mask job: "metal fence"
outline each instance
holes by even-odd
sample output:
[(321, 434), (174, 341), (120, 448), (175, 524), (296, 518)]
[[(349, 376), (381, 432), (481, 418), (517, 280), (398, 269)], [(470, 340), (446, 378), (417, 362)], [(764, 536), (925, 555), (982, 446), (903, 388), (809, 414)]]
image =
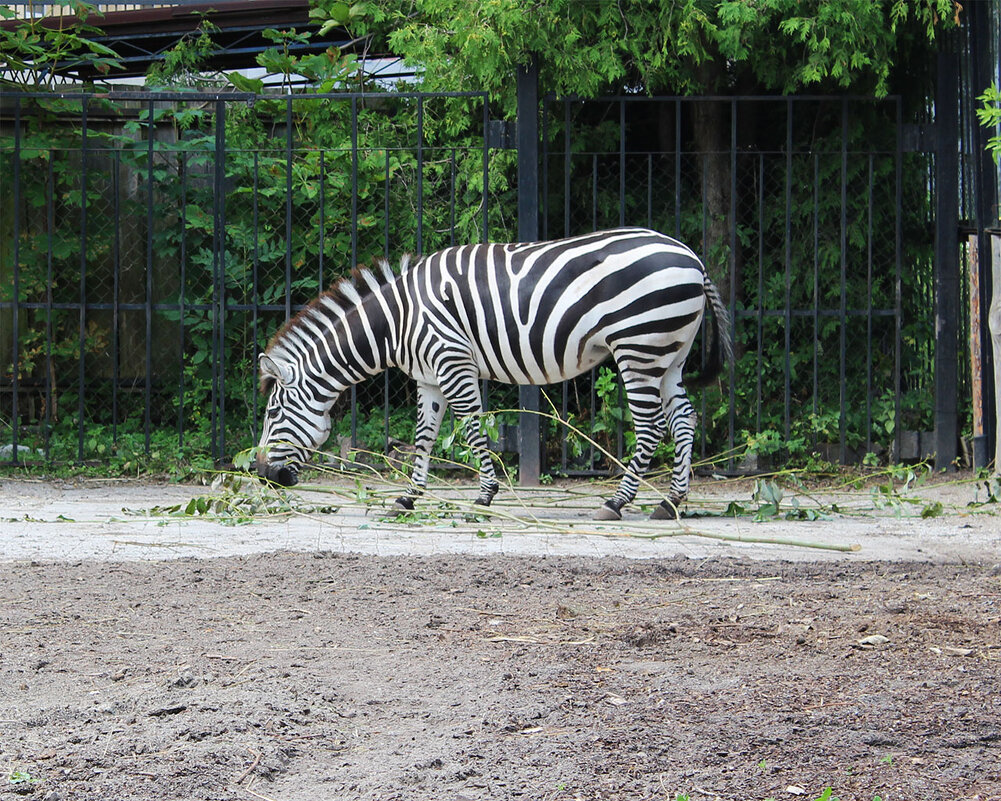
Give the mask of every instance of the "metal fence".
[[(330, 281), (374, 257), (427, 252), (455, 242), (514, 239), (517, 155), (479, 93), (352, 95), (264, 98), (253, 95), (133, 94), (98, 96), (0, 95), (0, 164), (5, 178), (0, 204), (0, 422), (10, 461), (27, 455), (77, 461), (166, 448), (203, 448), (219, 460), (256, 441), (261, 403), (255, 383), (256, 355), (275, 329)], [(858, 98), (644, 98), (631, 96), (586, 102), (549, 98), (543, 102), (538, 214), (544, 238), (624, 224), (647, 225), (679, 237), (700, 251), (730, 301), (739, 355), (728, 380), (698, 396), (701, 456), (731, 458), (750, 439), (760, 451), (854, 462), (867, 452), (907, 457), (903, 431), (928, 428), (932, 327), (929, 156), (905, 147), (899, 101)], [(548, 391), (546, 407), (591, 435), (585, 439), (548, 424), (544, 470), (572, 474), (608, 470), (603, 449), (622, 456), (632, 445), (616, 375), (603, 369)], [(413, 436), (413, 388), (392, 371), (355, 388), (337, 418), (336, 436), (376, 451)], [(487, 404), (498, 411), (518, 407), (518, 391), (491, 383)], [(723, 137), (708, 145), (696, 118), (711, 107)]]
[[(929, 175), (929, 155), (905, 151), (899, 99), (796, 97), (657, 98), (630, 96), (583, 102), (548, 98), (545, 110), (542, 220), (545, 237), (623, 224), (644, 224), (676, 236), (697, 249), (728, 297), (739, 356), (723, 391), (704, 391), (698, 400), (702, 455), (736, 453), (749, 439), (761, 453), (817, 454), (834, 462), (856, 462), (866, 454), (913, 456), (915, 435), (903, 433), (930, 428), (933, 310)], [(564, 394), (562, 401), (584, 394), (591, 409), (599, 407), (594, 388), (601, 375), (593, 375)], [(575, 460), (563, 449), (560, 465), (570, 471)], [(621, 437), (607, 445), (621, 451)]]
[[(102, 459), (116, 453), (188, 446), (208, 450), (217, 460), (253, 443), (259, 430), (256, 357), (276, 328), (332, 281), (374, 258), (429, 251), (455, 242), (484, 240), (504, 213), (490, 204), (490, 151), (485, 142), (486, 101), (479, 93), (311, 96), (268, 99), (253, 96), (125, 93), (106, 97), (3, 95), (2, 130), (4, 250), (0, 259), (4, 291), (0, 304), (0, 415), (11, 458), (27, 453), (68, 460)], [(399, 376), (390, 375), (355, 389), (337, 434), (374, 447), (389, 434), (389, 419), (412, 414), (412, 390)], [(468, 128), (445, 140), (441, 122), (446, 104), (467, 108)]]

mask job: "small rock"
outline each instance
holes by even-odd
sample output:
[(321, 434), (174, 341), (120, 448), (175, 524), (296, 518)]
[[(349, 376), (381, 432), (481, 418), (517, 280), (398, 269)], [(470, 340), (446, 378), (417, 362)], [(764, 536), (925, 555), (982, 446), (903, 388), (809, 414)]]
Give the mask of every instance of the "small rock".
[(889, 638), (879, 634), (874, 634), (865, 637), (857, 641), (856, 646), (862, 649), (869, 650), (888, 644), (890, 642)]

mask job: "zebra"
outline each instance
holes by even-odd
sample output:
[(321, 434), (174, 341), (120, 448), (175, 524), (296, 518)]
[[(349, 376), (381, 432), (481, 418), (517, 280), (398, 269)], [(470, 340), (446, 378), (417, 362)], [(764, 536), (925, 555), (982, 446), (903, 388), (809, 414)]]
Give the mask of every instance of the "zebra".
[(484, 408), (478, 382), (484, 378), (515, 384), (549, 384), (579, 376), (612, 356), (621, 377), (636, 433), (635, 451), (615, 492), (595, 513), (598, 520), (621, 520), (621, 509), (633, 500), (657, 445), (668, 432), (675, 442), (675, 458), (668, 496), (654, 511), (653, 519), (675, 519), (689, 488), (696, 414), (683, 386), (682, 371), (708, 304), (712, 311), (712, 348), (700, 385), (714, 380), (733, 356), (728, 317), (723, 300), (697, 255), (683, 243), (647, 228), (621, 228), (551, 241), (452, 246), (410, 263), (405, 256), (396, 275), (386, 260), (353, 272), (310, 303), (277, 332), (259, 358), (262, 394), (269, 397), (255, 469), (263, 479), (288, 487), (297, 482), (299, 468), (330, 434), (330, 409), (343, 390), (394, 365), (418, 382), (415, 455), (409, 490), (394, 502), (397, 512), (410, 510), (427, 485), (431, 451), (448, 405), (462, 419), (472, 455), (479, 461), (479, 493), (475, 503), (488, 507), (500, 488), (479, 419)]

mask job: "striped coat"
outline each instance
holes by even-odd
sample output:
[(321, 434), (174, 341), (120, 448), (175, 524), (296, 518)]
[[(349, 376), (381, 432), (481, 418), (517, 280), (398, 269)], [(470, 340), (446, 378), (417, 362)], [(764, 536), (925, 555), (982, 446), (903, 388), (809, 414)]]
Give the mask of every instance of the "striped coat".
[(639, 480), (660, 440), (669, 432), (676, 444), (676, 460), (668, 499), (654, 517), (673, 517), (688, 488), (696, 416), (683, 386), (682, 370), (709, 303), (716, 331), (710, 374), (716, 374), (731, 350), (726, 310), (700, 260), (686, 245), (647, 229), (619, 229), (548, 242), (454, 246), (432, 254), (394, 275), (385, 262), (376, 271), (362, 270), (313, 302), (277, 334), (261, 357), (262, 385), (270, 397), (258, 468), (262, 476), (286, 484), (295, 483), (298, 467), (329, 435), (329, 409), (342, 390), (393, 365), (414, 378), (418, 385), (416, 458), (411, 488), (396, 504), (408, 510), (426, 485), (430, 453), (447, 406), (467, 419), (467, 437), (480, 462), (480, 504), (488, 505), (499, 488), (477, 416), (483, 410), (478, 381), (485, 378), (516, 384), (547, 384), (573, 378), (611, 357), (620, 372), (636, 431), (636, 449), (615, 495), (598, 510), (598, 518), (614, 520), (635, 496)]

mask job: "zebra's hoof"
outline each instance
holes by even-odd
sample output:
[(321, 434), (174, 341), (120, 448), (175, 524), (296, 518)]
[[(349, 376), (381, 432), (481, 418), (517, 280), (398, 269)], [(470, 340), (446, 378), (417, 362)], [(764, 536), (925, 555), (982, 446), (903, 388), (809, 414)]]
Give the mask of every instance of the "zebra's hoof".
[(620, 511), (606, 503), (599, 508), (594, 515), (594, 519), (598, 521), (616, 521), (621, 520), (621, 515)]
[(677, 506), (670, 502), (665, 500), (658, 506), (654, 510), (650, 518), (652, 520), (677, 520), (679, 516)]
[(411, 512), (414, 510), (414, 503), (413, 499), (404, 496), (404, 497), (397, 498), (393, 505), (389, 510), (390, 514), (397, 516)]
[(474, 505), (486, 507), (490, 507), (491, 500), (482, 498), (483, 497), (477, 497), (473, 502)]

